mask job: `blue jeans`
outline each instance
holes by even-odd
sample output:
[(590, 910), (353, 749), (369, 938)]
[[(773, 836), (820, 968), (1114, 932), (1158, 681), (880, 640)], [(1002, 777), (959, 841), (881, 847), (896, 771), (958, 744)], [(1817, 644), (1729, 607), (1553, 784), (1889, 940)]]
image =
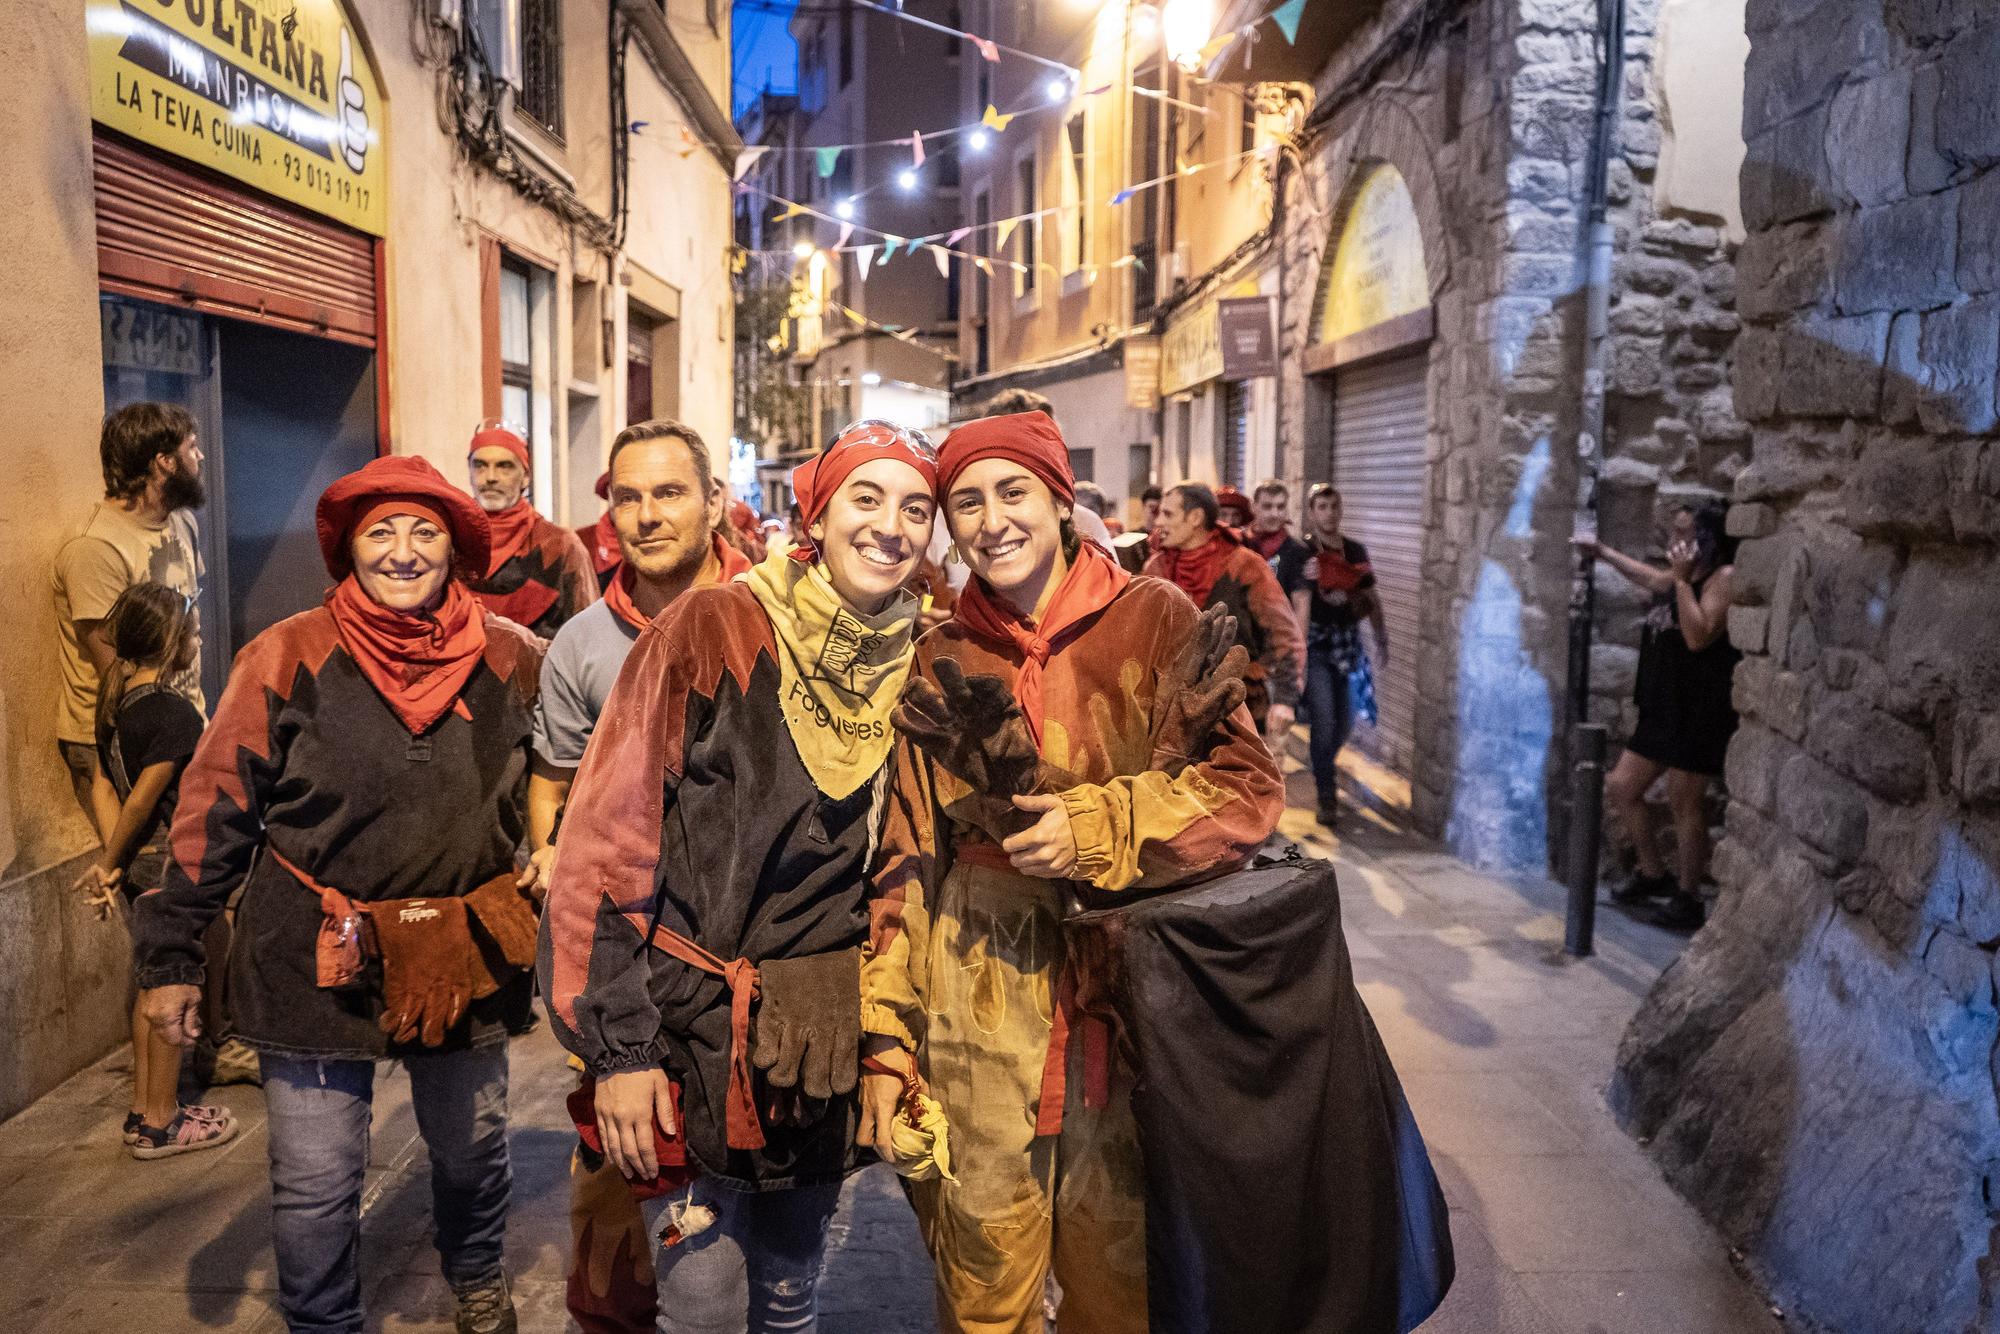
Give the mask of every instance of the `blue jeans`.
[(1324, 808), (1338, 804), (1337, 757), (1353, 729), (1357, 714), (1351, 677), (1337, 665), (1328, 649), (1309, 645), (1305, 679), (1305, 701), (1309, 717), (1309, 758), (1319, 805)]
[[(838, 1182), (765, 1192), (731, 1190), (705, 1176), (692, 1186), (692, 1199), (717, 1211), (715, 1225), (657, 1254), (659, 1334), (808, 1334), (817, 1328), (817, 1288), (828, 1227), (841, 1190)], [(657, 1236), (672, 1204), (687, 1197), (677, 1193), (643, 1204), (650, 1234)]]
[[(371, 1108), (376, 1069), (374, 1061), (294, 1059), (265, 1054), (262, 1065), (269, 1120), (274, 1236), (282, 1310), (289, 1330), (349, 1333), (362, 1330), (362, 1292), (359, 1268), (361, 1192), (369, 1158)], [(475, 1049), (410, 1056), (402, 1061), (410, 1077), (414, 1115), (431, 1157), (434, 1225), (444, 1276), (455, 1288), (476, 1285), (502, 1273), (502, 1240), (512, 1181), (507, 1144), (507, 1053), (504, 1043)]]

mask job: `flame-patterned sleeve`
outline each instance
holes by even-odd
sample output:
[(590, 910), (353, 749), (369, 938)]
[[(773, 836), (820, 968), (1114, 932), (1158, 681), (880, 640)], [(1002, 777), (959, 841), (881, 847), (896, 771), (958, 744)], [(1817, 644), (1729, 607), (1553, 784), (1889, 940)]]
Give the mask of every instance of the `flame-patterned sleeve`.
[(170, 854), (162, 886), (138, 897), (133, 914), (135, 972), (138, 986), (199, 985), (206, 979), (202, 935), (248, 873), (264, 835), (264, 803), (284, 764), (282, 705), (308, 684), (335, 645), (331, 628), (299, 617), (259, 634), (237, 657), (217, 707), (184, 773), (169, 842)]
[[(1159, 888), (1196, 880), (1239, 865), (1271, 834), (1284, 807), (1284, 789), (1279, 767), (1260, 738), (1246, 708), (1240, 705), (1222, 724), (1206, 758), (1172, 775), (1158, 770), (1073, 786), (1060, 793), (1077, 847), (1079, 876), (1101, 890)], [(1150, 651), (1155, 674), (1194, 630), (1197, 612), (1185, 598), (1172, 599)], [(1165, 701), (1155, 697), (1153, 708), (1164, 707)]]
[(653, 951), (645, 943), (660, 889), (661, 824), (680, 782), (687, 698), (695, 665), (684, 634), (676, 633), (688, 616), (676, 615), (641, 631), (608, 697), (567, 798), (552, 881), (544, 908), (539, 955), (540, 984), (558, 1040), (599, 1076), (656, 1063), (662, 1018), (650, 988)]
[(885, 818), (869, 883), (870, 937), (861, 966), (863, 1032), (892, 1038), (912, 1051), (923, 1040), (925, 1016), (917, 970), (928, 956), (929, 894), (937, 869), (937, 804), (928, 763), (921, 751), (906, 738), (899, 737), (893, 755)]

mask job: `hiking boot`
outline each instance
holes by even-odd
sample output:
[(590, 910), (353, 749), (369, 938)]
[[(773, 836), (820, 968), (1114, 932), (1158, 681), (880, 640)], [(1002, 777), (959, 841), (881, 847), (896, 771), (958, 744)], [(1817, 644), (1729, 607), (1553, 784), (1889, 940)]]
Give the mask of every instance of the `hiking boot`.
[(1621, 903), (1634, 903), (1646, 900), (1671, 898), (1679, 893), (1678, 883), (1671, 877), (1663, 873), (1655, 876), (1636, 874), (1624, 885), (1611, 891), (1613, 901)]
[(231, 1037), (217, 1047), (209, 1082), (213, 1085), (243, 1084), (261, 1086), (261, 1068), (257, 1052), (240, 1039)]
[(1705, 907), (1702, 900), (1694, 895), (1676, 891), (1673, 895), (1647, 912), (1645, 920), (1656, 926), (1675, 932), (1690, 934), (1699, 929), (1705, 922)]
[(462, 1288), (454, 1287), (457, 1309), (455, 1320), (455, 1334), (518, 1334), (517, 1316), (506, 1275), (502, 1273), (489, 1280)]
[(144, 1161), (220, 1147), (235, 1137), (239, 1127), (233, 1116), (225, 1114), (219, 1121), (192, 1114), (195, 1109), (182, 1107), (164, 1128), (140, 1123), (126, 1149), (132, 1157)]

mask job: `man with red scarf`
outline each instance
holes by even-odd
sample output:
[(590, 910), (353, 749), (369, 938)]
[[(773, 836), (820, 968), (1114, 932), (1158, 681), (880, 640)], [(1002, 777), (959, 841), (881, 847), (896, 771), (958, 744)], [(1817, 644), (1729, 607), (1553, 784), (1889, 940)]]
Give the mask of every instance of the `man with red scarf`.
[(1304, 641), (1286, 596), (1270, 565), (1232, 529), (1220, 524), (1217, 495), (1205, 484), (1189, 482), (1167, 489), (1160, 510), (1162, 545), (1147, 562), (1144, 573), (1175, 583), (1200, 607), (1219, 605), (1236, 618), (1238, 640), (1253, 659), (1245, 700), (1260, 730), (1280, 742), (1292, 724), (1300, 692), (1304, 666)]
[(594, 492), (601, 501), (607, 502), (607, 509), (591, 524), (574, 530), (589, 556), (596, 576), (598, 591), (602, 595), (618, 568), (621, 560), (621, 548), (608, 503), (611, 474), (607, 468), (594, 483)]
[[(603, 490), (618, 552), (602, 599), (562, 626), (548, 649), (536, 713), (529, 795), (530, 867), (523, 882), (545, 894), (554, 858), (558, 817), (611, 688), (641, 631), (684, 592), (729, 580), (751, 568), (741, 553), (723, 539), (718, 527), (725, 496), (711, 474), (708, 449), (695, 431), (674, 421), (656, 420), (629, 427), (614, 440)], [(573, 1250), (566, 1297), (570, 1313), (585, 1334), (646, 1334), (655, 1328), (656, 1292), (650, 1245), (638, 1207), (618, 1170), (600, 1159), (594, 1166), (580, 1161), (572, 1169), (571, 1207)]]
[(599, 578), (583, 542), (575, 534), (541, 517), (530, 504), (531, 455), (524, 439), (505, 425), (489, 424), (473, 434), (468, 453), (470, 489), (487, 516), (492, 538), (488, 566), (467, 584), (471, 593), (489, 610), (526, 628), (549, 640), (561, 626), (596, 599)]
[(1279, 561), (1288, 553), (1303, 554), (1306, 545), (1291, 534), (1288, 517), (1289, 489), (1283, 481), (1272, 477), (1259, 484), (1253, 493), (1252, 524), (1242, 534), (1245, 543), (1276, 568)]

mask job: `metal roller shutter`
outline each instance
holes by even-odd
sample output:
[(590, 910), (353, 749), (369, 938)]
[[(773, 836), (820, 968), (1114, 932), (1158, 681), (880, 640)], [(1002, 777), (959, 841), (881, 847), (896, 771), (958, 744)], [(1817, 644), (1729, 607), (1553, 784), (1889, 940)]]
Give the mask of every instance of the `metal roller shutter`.
[(1406, 776), (1413, 763), (1420, 580), (1425, 489), (1425, 441), (1427, 430), (1426, 351), (1421, 351), (1339, 372), (1335, 378), (1332, 480), (1342, 492), (1345, 534), (1367, 546), (1381, 594), (1392, 652), (1391, 669), (1375, 674), (1379, 721), (1377, 728), (1357, 728), (1356, 744)]
[(1223, 386), (1222, 457), (1219, 461), (1218, 474), (1223, 484), (1245, 490), (1248, 484), (1249, 414), (1249, 384), (1244, 381), (1226, 381)]
[(99, 132), (93, 143), (100, 283), (108, 291), (371, 347), (377, 342), (376, 244), (371, 238), (271, 201), (255, 198), (215, 178), (170, 163)]

